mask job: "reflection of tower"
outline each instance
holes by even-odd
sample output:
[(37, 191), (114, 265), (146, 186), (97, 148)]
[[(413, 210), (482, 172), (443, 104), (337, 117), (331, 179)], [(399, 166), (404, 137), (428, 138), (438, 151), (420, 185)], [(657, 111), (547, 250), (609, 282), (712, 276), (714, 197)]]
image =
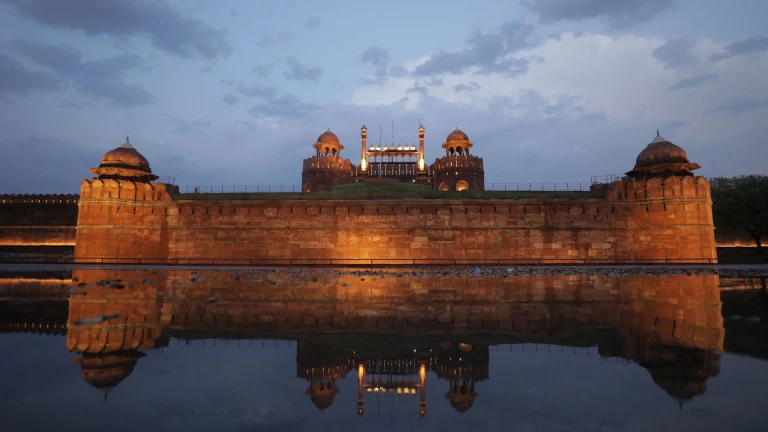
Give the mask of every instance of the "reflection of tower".
[(73, 360), (73, 363), (80, 364), (83, 379), (90, 385), (100, 390), (104, 393), (104, 400), (106, 401), (108, 394), (129, 375), (131, 374), (139, 358), (143, 357), (145, 354), (136, 350), (128, 350), (99, 354), (95, 354), (85, 353), (79, 358)]
[(306, 392), (315, 406), (322, 412), (330, 406), (339, 390), (336, 386), (336, 381), (345, 377), (351, 368), (349, 361), (345, 353), (336, 350), (324, 344), (315, 344), (300, 340), (297, 345), (297, 376), (309, 381), (309, 387)]
[(444, 396), (459, 413), (463, 413), (470, 409), (479, 395), (475, 391), (475, 383), (488, 379), (489, 349), (487, 345), (478, 346), (462, 343), (457, 344), (448, 342), (442, 344), (438, 352), (436, 363), (434, 369), (438, 377), (449, 381), (449, 389)]

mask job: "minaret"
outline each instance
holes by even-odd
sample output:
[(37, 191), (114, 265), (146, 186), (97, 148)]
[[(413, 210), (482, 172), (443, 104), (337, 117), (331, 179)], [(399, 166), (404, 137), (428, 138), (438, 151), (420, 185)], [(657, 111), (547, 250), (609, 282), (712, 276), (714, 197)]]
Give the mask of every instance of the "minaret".
[(367, 171), (367, 127), (364, 125), (362, 125), (360, 134), (362, 143), (361, 152), (361, 156), (360, 171)]
[(364, 412), (364, 394), (363, 389), (365, 377), (365, 369), (363, 364), (358, 364), (358, 398), (357, 411), (358, 415), (362, 416)]
[(424, 146), (425, 128), (421, 123), (418, 130), (419, 144), (419, 158), (418, 167), (420, 172), (425, 172), (424, 150)]

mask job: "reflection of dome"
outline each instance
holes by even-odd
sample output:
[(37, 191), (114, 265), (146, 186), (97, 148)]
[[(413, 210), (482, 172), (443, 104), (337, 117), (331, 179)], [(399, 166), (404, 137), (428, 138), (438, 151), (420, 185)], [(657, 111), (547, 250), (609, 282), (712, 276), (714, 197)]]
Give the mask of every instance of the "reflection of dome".
[(89, 385), (100, 390), (104, 393), (105, 400), (110, 391), (118, 385), (127, 377), (131, 374), (139, 358), (144, 357), (143, 353), (136, 351), (120, 351), (107, 354), (91, 354), (85, 353), (79, 358), (74, 361), (80, 364), (82, 377)]
[(311, 384), (313, 385), (307, 390), (307, 394), (309, 395), (312, 402), (317, 408), (323, 411), (329, 407), (332, 403), (336, 394), (339, 390), (335, 386), (333, 382), (329, 381), (325, 382), (322, 381)]
[(338, 143), (340, 142), (338, 137), (328, 129), (328, 130), (319, 136), (317, 140), (318, 143)]
[(665, 162), (678, 162), (689, 163), (686, 152), (680, 147), (670, 142), (659, 135), (657, 130), (657, 135), (653, 140), (638, 156), (636, 162), (636, 167)]
[(148, 160), (135, 149), (131, 144), (127, 137), (126, 141), (120, 146), (106, 153), (102, 158), (99, 167), (91, 169), (90, 172), (99, 176), (99, 178), (136, 178), (154, 180), (158, 177), (153, 175)]
[(472, 407), (474, 400), (456, 400), (450, 399), (450, 404), (454, 409), (460, 413), (463, 413), (467, 411)]
[(456, 141), (469, 141), (469, 139), (467, 135), (463, 132), (457, 128), (457, 129), (450, 133), (446, 139), (447, 142)]

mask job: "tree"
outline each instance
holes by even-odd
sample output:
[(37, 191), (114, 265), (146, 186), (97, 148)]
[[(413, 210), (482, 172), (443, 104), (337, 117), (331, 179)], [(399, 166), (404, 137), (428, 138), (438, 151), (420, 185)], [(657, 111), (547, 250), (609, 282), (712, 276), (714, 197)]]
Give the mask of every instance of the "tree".
[(749, 175), (745, 176), (726, 178), (720, 177), (711, 179), (710, 183), (713, 203), (713, 216), (716, 229), (726, 234), (737, 234), (746, 233), (754, 240), (760, 253), (764, 253), (762, 246), (762, 241), (768, 234), (768, 176), (762, 175)]

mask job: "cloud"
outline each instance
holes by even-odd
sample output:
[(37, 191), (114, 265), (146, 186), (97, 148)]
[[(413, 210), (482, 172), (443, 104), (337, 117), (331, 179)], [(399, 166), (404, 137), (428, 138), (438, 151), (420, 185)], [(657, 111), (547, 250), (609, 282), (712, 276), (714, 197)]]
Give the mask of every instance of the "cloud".
[(286, 59), (286, 64), (289, 68), (282, 74), (286, 79), (299, 81), (303, 80), (308, 81), (317, 82), (324, 71), (319, 67), (309, 67), (300, 63), (292, 55)]
[(436, 77), (431, 77), (424, 83), (428, 86), (434, 86), (439, 87), (444, 85), (444, 82), (442, 78)]
[(522, 0), (521, 4), (539, 15), (541, 22), (546, 23), (552, 23), (565, 20), (574, 21), (581, 21), (591, 19), (599, 19), (605, 22), (613, 29), (625, 29), (650, 20), (659, 14), (673, 8), (674, 4), (673, 0), (541, 0)]
[(274, 96), (277, 92), (276, 87), (269, 85), (255, 85), (247, 87), (240, 87), (236, 89), (241, 94), (248, 97), (257, 97), (264, 98), (268, 99)]
[(272, 64), (257, 65), (252, 68), (252, 72), (257, 75), (257, 77), (261, 78), (265, 78), (271, 74), (276, 64), (277, 63), (270, 63)]
[(71, 2), (64, 2), (56, 0), (0, 0), (12, 6), (19, 15), (50, 27), (79, 30), (93, 36), (107, 36), (116, 38), (143, 35), (158, 49), (184, 57), (201, 56), (207, 60), (230, 55), (233, 50), (226, 40), (222, 31), (217, 30), (202, 21), (183, 16), (164, 1), (150, 1), (146, 0), (126, 1), (82, 0)]
[(55, 72), (61, 77), (71, 80), (79, 91), (98, 98), (107, 100), (119, 106), (131, 108), (149, 104), (155, 101), (155, 97), (140, 86), (124, 82), (128, 71), (144, 68), (143, 58), (135, 54), (123, 54), (106, 59), (81, 62), (81, 53), (75, 48), (62, 45), (49, 45), (32, 42), (13, 41), (14, 47), (35, 62)]
[(510, 77), (524, 74), (533, 60), (532, 58), (514, 58), (509, 56), (518, 51), (532, 47), (532, 43), (527, 40), (533, 31), (533, 26), (520, 22), (513, 21), (506, 23), (487, 33), (476, 31), (469, 36), (466, 41), (467, 47), (461, 51), (448, 52), (441, 50), (431, 54), (428, 60), (416, 67), (413, 73), (414, 76), (429, 76), (443, 74), (460, 74), (471, 68), (476, 68), (479, 74), (500, 73)]
[(716, 82), (718, 78), (717, 75), (709, 74), (700, 75), (689, 78), (683, 79), (675, 83), (668, 88), (668, 91), (674, 91), (686, 88), (697, 87), (705, 83), (712, 83)]
[(239, 98), (235, 95), (231, 93), (227, 93), (222, 97), (222, 101), (230, 105), (234, 105), (238, 103), (239, 103)]
[(190, 134), (194, 133), (197, 134), (201, 132), (202, 130), (210, 127), (211, 121), (200, 118), (190, 122), (186, 120), (174, 118), (172, 119), (175, 123), (175, 127), (173, 128), (172, 132), (180, 134)]
[(255, 117), (286, 117), (299, 118), (304, 117), (319, 109), (317, 105), (303, 102), (294, 96), (289, 94), (284, 94), (277, 97), (269, 98), (266, 102), (255, 105), (250, 109), (250, 113)]
[(735, 56), (752, 54), (768, 50), (768, 37), (758, 36), (754, 36), (747, 39), (730, 43), (726, 46), (722, 52), (712, 55), (711, 60), (714, 61), (718, 61)]
[(387, 82), (391, 78), (404, 78), (410, 75), (409, 71), (404, 67), (396, 65), (389, 67), (390, 61), (389, 53), (383, 48), (376, 46), (371, 46), (358, 56), (360, 62), (369, 64), (375, 67), (374, 75), (374, 79), (365, 80), (363, 84), (374, 84), (381, 85)]
[(455, 93), (464, 92), (473, 92), (480, 89), (482, 87), (476, 82), (470, 82), (469, 85), (460, 84), (456, 85), (452, 88)]
[(661, 126), (661, 129), (666, 130), (677, 130), (690, 125), (690, 122), (686, 120), (672, 120), (665, 123)]
[(429, 96), (428, 95), (427, 87), (423, 86), (419, 86), (415, 83), (414, 86), (410, 88), (406, 91), (406, 95), (407, 94), (413, 93), (420, 94), (425, 97)]
[(682, 68), (693, 65), (697, 63), (697, 58), (690, 52), (694, 44), (693, 41), (683, 38), (671, 39), (653, 50), (652, 55), (663, 64), (667, 68), (673, 69)]
[(310, 17), (305, 24), (305, 28), (310, 29), (314, 29), (318, 27), (322, 24), (322, 20), (318, 17)]
[(289, 32), (280, 32), (275, 36), (273, 37), (266, 34), (263, 34), (261, 38), (256, 41), (257, 46), (262, 47), (266, 47), (271, 46), (278, 45), (292, 41), (294, 38), (294, 34)]
[(712, 107), (711, 111), (719, 111), (731, 114), (738, 114), (759, 109), (768, 108), (768, 99), (746, 98), (732, 98), (719, 103)]
[(82, 55), (77, 49), (63, 45), (46, 45), (33, 42), (18, 40), (12, 40), (11, 43), (15, 50), (23, 54), (38, 64), (63, 74), (70, 75), (75, 74), (80, 67)]
[(0, 53), (0, 95), (9, 94), (23, 95), (38, 91), (53, 91), (61, 89), (61, 85), (55, 76), (49, 73), (43, 72), (35, 72), (25, 69), (23, 65), (13, 58)]
[(85, 62), (81, 66), (74, 79), (75, 87), (83, 92), (111, 102), (122, 107), (131, 108), (150, 104), (155, 101), (155, 97), (138, 85), (125, 83), (124, 79), (127, 71), (138, 69), (144, 66), (142, 59), (136, 54), (123, 54), (108, 59)]

